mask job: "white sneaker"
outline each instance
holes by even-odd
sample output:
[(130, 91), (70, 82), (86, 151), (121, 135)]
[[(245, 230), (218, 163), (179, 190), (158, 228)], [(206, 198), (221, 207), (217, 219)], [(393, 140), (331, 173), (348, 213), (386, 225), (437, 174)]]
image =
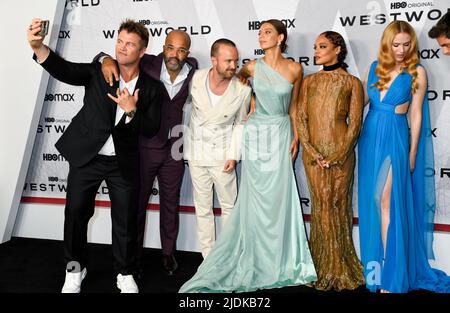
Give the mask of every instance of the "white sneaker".
[(117, 277), (117, 286), (121, 291), (121, 293), (137, 293), (139, 292), (138, 287), (133, 277), (133, 275), (126, 275), (118, 274)]
[(65, 281), (62, 289), (61, 293), (80, 293), (81, 285), (82, 280), (84, 279), (87, 273), (87, 271), (85, 267), (81, 272), (70, 272), (66, 271)]

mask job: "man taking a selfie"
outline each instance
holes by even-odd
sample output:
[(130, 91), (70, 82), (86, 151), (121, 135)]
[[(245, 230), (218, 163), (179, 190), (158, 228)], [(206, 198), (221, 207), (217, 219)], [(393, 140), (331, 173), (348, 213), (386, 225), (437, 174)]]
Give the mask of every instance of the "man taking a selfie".
[(102, 181), (106, 181), (111, 201), (112, 231), (112, 246), (114, 261), (114, 268), (117, 274), (117, 287), (124, 293), (138, 293), (138, 288), (132, 275), (136, 270), (136, 241), (139, 186), (139, 160), (138, 139), (140, 134), (150, 138), (156, 134), (160, 125), (160, 105), (161, 83), (149, 77), (139, 70), (139, 62), (146, 50), (149, 37), (148, 30), (142, 25), (131, 20), (127, 20), (120, 25), (115, 51), (121, 78), (111, 86), (104, 81), (100, 63), (72, 63), (63, 59), (43, 44), (44, 36), (37, 35), (41, 30), (41, 19), (33, 19), (27, 31), (29, 44), (34, 52), (33, 58), (56, 79), (71, 85), (84, 86), (85, 94), (83, 105), (55, 146), (68, 161), (70, 166), (67, 181), (67, 188), (64, 229), (64, 246), (66, 266), (65, 282), (62, 289), (63, 293), (80, 293), (81, 283), (87, 274), (86, 263), (87, 225), (94, 213), (96, 193)]

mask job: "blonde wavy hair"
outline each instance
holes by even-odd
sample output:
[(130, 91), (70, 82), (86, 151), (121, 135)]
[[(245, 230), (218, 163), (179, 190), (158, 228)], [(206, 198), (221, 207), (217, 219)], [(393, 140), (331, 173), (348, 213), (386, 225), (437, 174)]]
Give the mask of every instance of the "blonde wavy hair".
[(374, 84), (377, 89), (381, 91), (388, 88), (386, 86), (391, 79), (389, 73), (395, 65), (395, 61), (392, 50), (392, 44), (396, 35), (400, 33), (405, 33), (411, 36), (411, 45), (402, 65), (402, 69), (405, 69), (412, 77), (412, 92), (414, 93), (418, 87), (416, 66), (419, 64), (418, 49), (418, 44), (417, 37), (413, 28), (410, 24), (404, 21), (396, 20), (398, 21), (392, 21), (385, 29), (381, 37), (380, 48), (378, 55), (378, 64), (376, 68), (376, 74), (380, 79)]

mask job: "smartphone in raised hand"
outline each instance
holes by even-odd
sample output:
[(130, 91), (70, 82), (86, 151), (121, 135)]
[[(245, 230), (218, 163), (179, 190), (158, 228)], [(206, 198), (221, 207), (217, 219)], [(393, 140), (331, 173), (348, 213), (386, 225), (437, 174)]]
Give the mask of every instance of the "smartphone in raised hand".
[(37, 33), (37, 35), (42, 36), (42, 37), (47, 35), (48, 34), (49, 24), (49, 20), (42, 20), (41, 23), (41, 29), (39, 33)]

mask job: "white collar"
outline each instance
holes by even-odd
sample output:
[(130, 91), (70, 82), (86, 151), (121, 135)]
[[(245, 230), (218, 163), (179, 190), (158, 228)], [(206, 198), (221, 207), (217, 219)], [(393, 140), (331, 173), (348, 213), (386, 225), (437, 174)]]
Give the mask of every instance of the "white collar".
[(163, 60), (161, 68), (161, 73), (160, 78), (167, 83), (175, 85), (185, 80), (189, 74), (190, 71), (192, 67), (186, 62), (184, 64), (182, 68), (178, 74), (174, 82), (172, 83), (170, 79), (170, 75), (169, 74), (166, 66), (164, 60)]
[(139, 75), (138, 75), (134, 78), (131, 80), (127, 82), (126, 83), (121, 74), (120, 77), (120, 82), (126, 87), (131, 86), (136, 84), (139, 77)]

